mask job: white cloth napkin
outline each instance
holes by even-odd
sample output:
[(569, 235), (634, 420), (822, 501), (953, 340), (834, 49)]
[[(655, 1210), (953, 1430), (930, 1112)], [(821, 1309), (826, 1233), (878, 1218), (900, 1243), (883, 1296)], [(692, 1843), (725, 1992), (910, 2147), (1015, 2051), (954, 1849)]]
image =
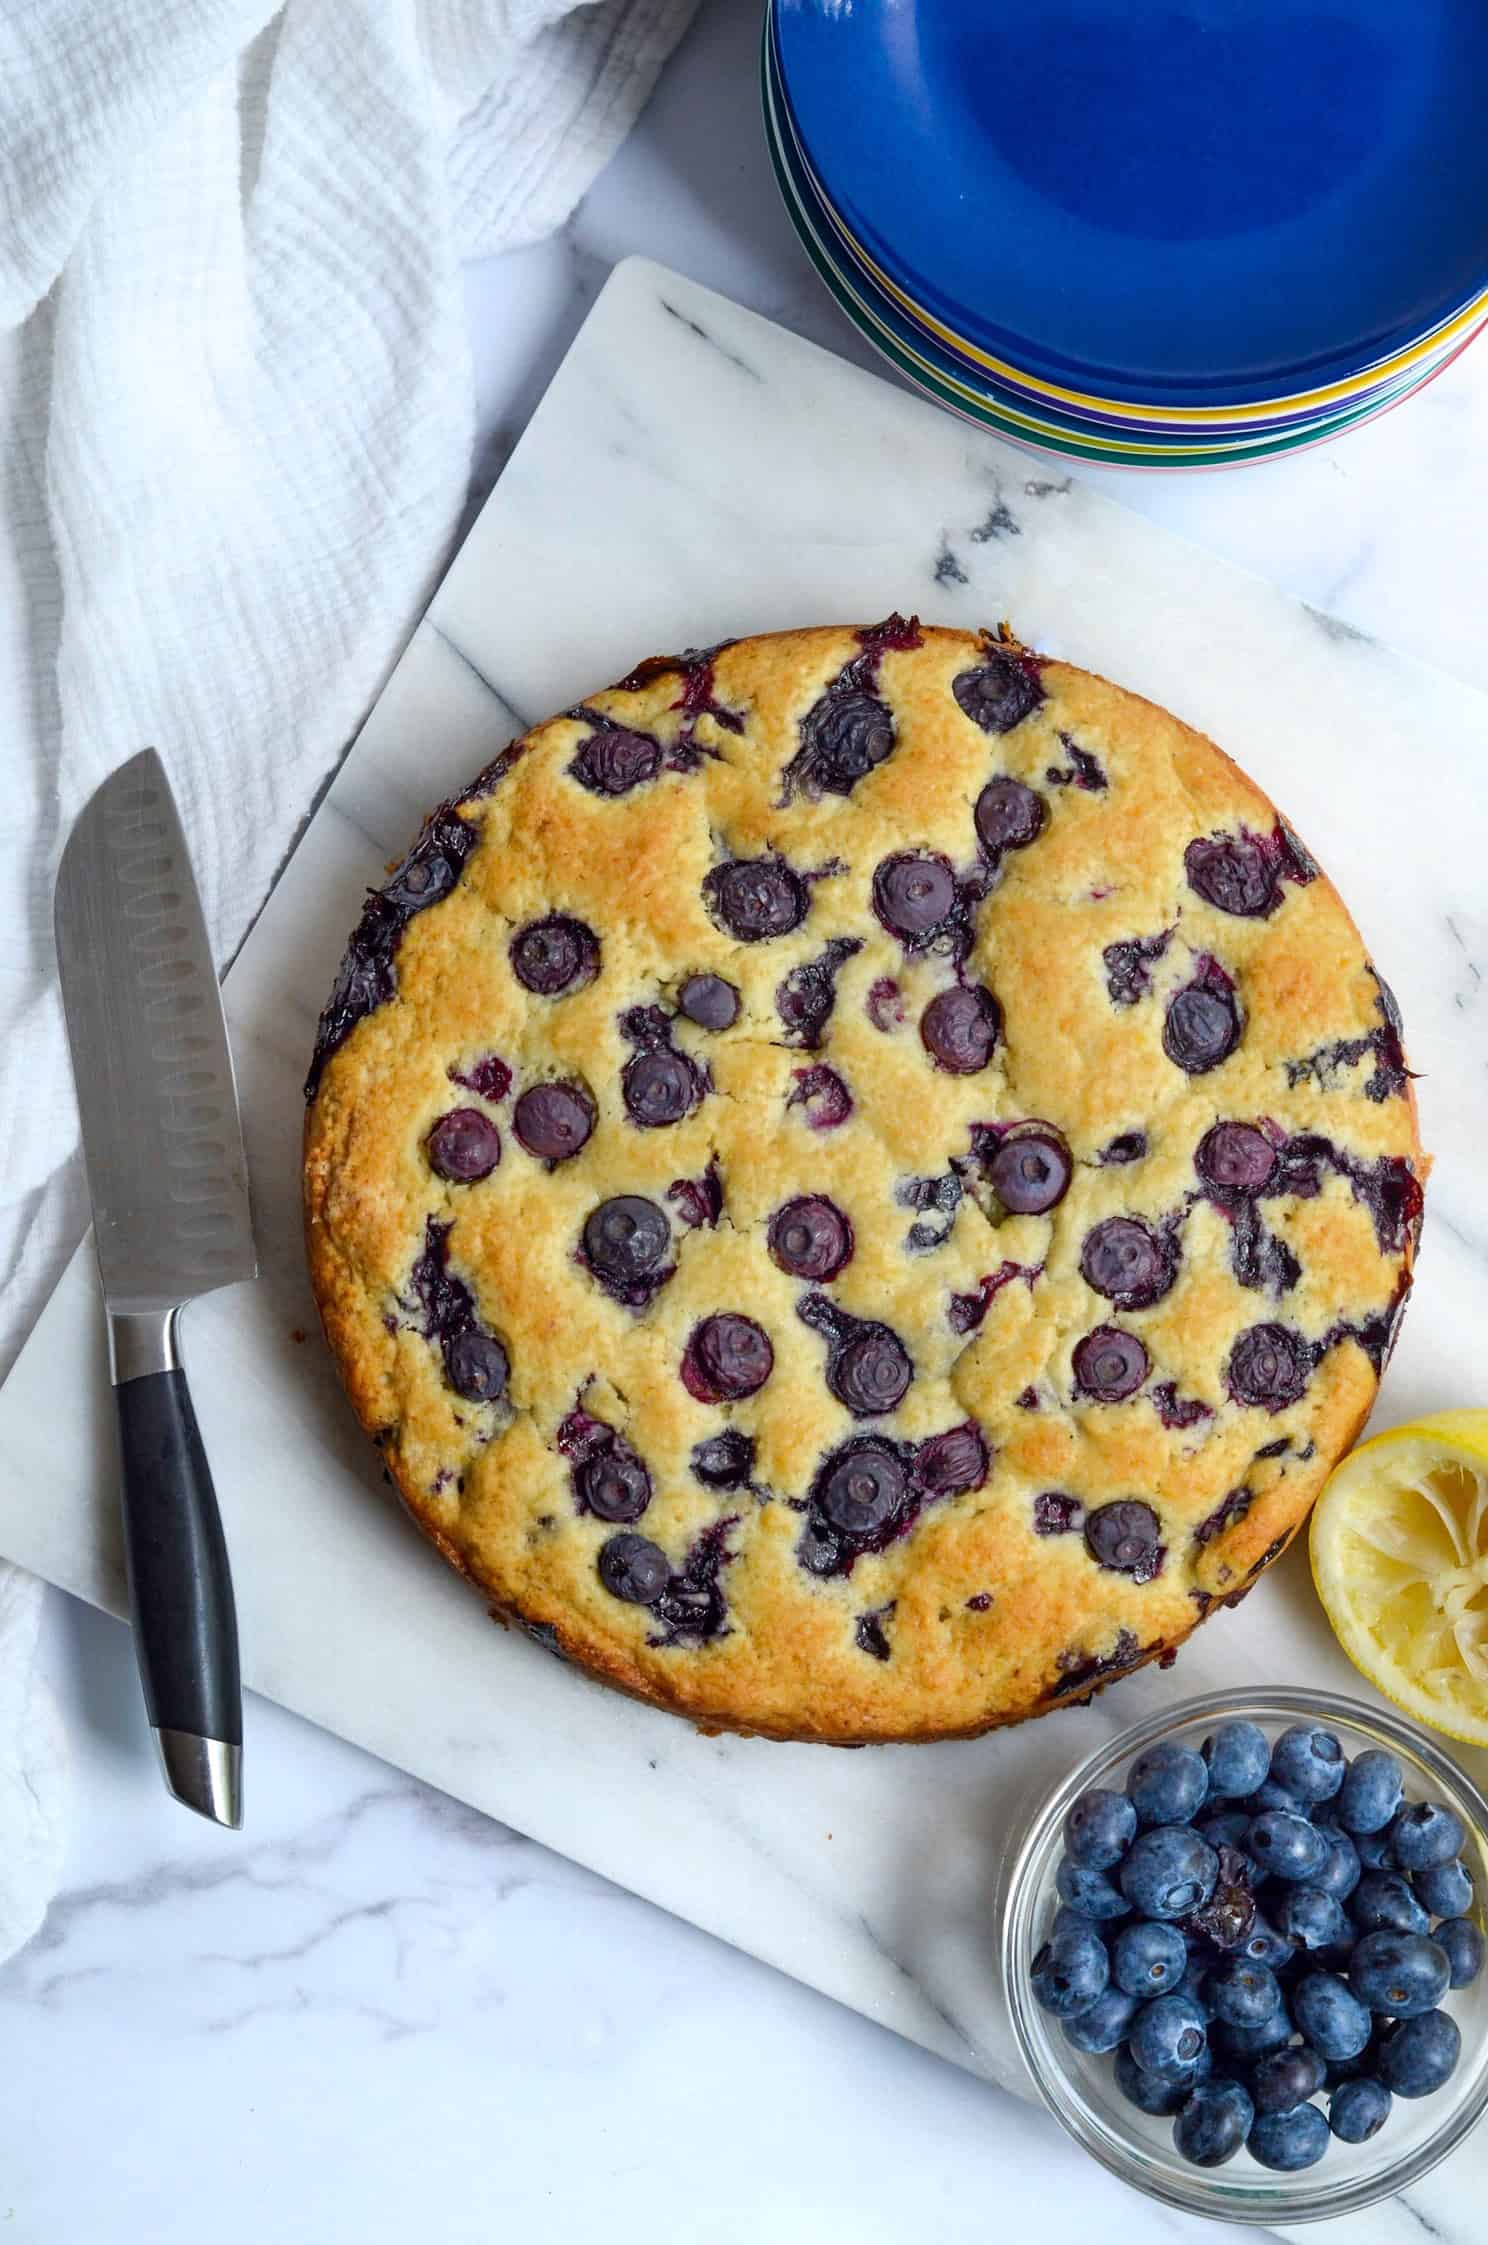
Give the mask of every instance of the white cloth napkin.
[[(0, 15), (0, 894), (0, 1372), (4, 1372), (85, 1220), (51, 941), (51, 881), (72, 816), (107, 772), (145, 743), (161, 749), (179, 798), (220, 959), (231, 955), (319, 791), (393, 662), (445, 562), (466, 489), (473, 415), (458, 263), (538, 238), (558, 226), (632, 123), (695, 0), (287, 0), (12, 0)], [(0, 1956), (34, 1932), (58, 1874), (61, 1756), (32, 1680), (39, 1587), (0, 1567)]]

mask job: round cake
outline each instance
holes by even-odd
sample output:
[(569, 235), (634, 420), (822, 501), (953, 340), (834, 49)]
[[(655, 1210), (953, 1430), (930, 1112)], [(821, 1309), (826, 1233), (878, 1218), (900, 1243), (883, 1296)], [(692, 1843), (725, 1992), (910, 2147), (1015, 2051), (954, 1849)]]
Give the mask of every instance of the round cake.
[(309, 1086), (305, 1187), (311, 1277), (342, 1381), (414, 1518), (494, 1608), (597, 1677), (706, 1726), (841, 1743), (961, 1736), (1047, 1710), (1174, 1648), (1217, 1603), (1234, 1603), (1286, 1544), (1370, 1408), (1410, 1284), (1425, 1172), (1397, 1011), (1338, 895), (1269, 801), (1211, 742), (1134, 694), (1001, 638), (928, 628), (896, 616), (873, 628), (800, 630), (654, 660), (516, 743), (441, 809), (363, 912), (322, 1020)]

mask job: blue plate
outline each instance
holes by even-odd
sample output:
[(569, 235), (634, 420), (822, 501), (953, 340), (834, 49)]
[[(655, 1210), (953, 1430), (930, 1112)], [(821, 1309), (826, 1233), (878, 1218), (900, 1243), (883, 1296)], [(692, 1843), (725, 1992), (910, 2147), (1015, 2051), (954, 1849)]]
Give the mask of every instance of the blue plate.
[(1325, 395), (1302, 406), (1249, 411), (1243, 421), (1146, 419), (1139, 405), (1122, 414), (1052, 396), (1009, 373), (995, 375), (920, 323), (880, 286), (808, 169), (784, 96), (772, 43), (767, 36), (764, 49), (766, 124), (778, 168), (789, 174), (788, 202), (810, 227), (816, 248), (834, 266), (836, 281), (855, 299), (857, 310), (942, 378), (1039, 418), (1047, 426), (1084, 438), (1096, 436), (1145, 448), (1172, 447), (1194, 453), (1208, 447), (1240, 449), (1290, 437), (1313, 425), (1357, 419), (1365, 405), (1382, 406), (1411, 386), (1454, 346), (1451, 340), (1386, 378), (1362, 384), (1343, 399)]
[(767, 142), (785, 204), (809, 257), (841, 308), (871, 343), (915, 383), (955, 413), (993, 427), (1019, 444), (1086, 459), (1103, 466), (1182, 469), (1239, 465), (1307, 447), (1365, 422), (1406, 396), (1437, 370), (1438, 358), (1430, 357), (1420, 375), (1401, 377), (1345, 407), (1335, 407), (1287, 424), (1283, 433), (1219, 432), (1186, 438), (1171, 428), (1103, 430), (1078, 423), (1043, 400), (1031, 400), (979, 372), (962, 366), (907, 320), (900, 309), (832, 246), (833, 226), (800, 159), (782, 105), (768, 39), (763, 58), (763, 90)]
[(774, 33), (783, 86), (807, 161), (849, 230), (898, 287), (967, 340), (1042, 379), (1133, 402), (1242, 404), (1350, 378), (1452, 316), (1488, 283), (1488, 10), (1478, 0), (1100, 0), (777, 0)]

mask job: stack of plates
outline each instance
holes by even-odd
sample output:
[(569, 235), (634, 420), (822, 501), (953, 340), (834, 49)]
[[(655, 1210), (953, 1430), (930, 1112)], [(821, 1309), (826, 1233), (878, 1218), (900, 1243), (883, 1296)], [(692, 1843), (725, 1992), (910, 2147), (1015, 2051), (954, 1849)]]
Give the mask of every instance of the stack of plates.
[(1359, 0), (1325, 8), (1311, 0), (768, 0), (763, 61), (765, 119), (778, 182), (805, 247), (849, 318), (914, 381), (951, 408), (1022, 443), (1107, 464), (1177, 468), (1248, 462), (1325, 440), (1398, 404), (1457, 357), (1488, 319), (1488, 6), (1481, 0)]

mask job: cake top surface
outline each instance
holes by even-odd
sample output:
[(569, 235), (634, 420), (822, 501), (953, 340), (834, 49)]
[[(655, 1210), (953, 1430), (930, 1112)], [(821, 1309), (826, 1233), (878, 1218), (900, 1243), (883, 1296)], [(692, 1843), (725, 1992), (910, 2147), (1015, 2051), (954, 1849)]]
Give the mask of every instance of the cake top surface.
[(707, 1723), (838, 1740), (954, 1735), (1038, 1711), (1169, 1647), (1280, 1550), (1364, 1418), (1408, 1287), (1424, 1170), (1395, 1009), (1335, 891), (1265, 797), (1209, 741), (1122, 689), (1016, 646), (891, 618), (878, 627), (785, 633), (651, 663), (524, 738), (436, 815), (362, 917), (321, 1025), (306, 1138), (311, 1273), (342, 1379), (415, 1517), (496, 1606), (608, 1680)]

